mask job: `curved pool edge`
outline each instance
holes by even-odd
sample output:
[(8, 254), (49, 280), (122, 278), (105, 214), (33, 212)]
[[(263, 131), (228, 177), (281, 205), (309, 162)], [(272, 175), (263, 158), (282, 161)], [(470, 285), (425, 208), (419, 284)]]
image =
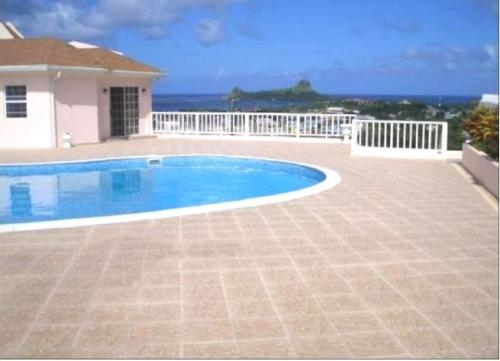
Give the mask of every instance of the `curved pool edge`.
[(247, 199), (203, 205), (155, 211), (106, 216), (78, 218), (24, 223), (4, 224), (0, 226), (0, 233), (41, 230), (90, 226), (171, 218), (181, 216), (193, 215), (254, 207), (285, 202), (317, 194), (332, 188), (341, 182), (341, 176), (333, 170), (323, 167), (300, 162), (261, 157), (218, 154), (183, 154), (167, 155), (152, 154), (146, 155), (75, 160), (52, 162), (16, 163), (0, 164), (0, 166), (19, 166), (92, 162), (122, 159), (130, 159), (156, 157), (175, 157), (204, 156), (251, 159), (291, 164), (309, 168), (321, 172), (325, 175), (325, 179), (317, 184), (301, 189), (267, 196), (255, 197)]

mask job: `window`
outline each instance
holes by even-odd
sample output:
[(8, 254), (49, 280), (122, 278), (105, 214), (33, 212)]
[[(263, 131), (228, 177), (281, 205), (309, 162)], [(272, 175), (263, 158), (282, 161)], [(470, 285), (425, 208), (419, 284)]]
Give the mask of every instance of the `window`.
[(6, 118), (26, 118), (27, 116), (26, 86), (6, 86), (5, 89)]

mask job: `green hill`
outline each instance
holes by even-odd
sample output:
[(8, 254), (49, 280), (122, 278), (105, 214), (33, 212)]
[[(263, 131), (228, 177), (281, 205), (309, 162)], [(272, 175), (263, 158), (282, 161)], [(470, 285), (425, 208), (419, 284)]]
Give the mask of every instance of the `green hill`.
[(311, 101), (326, 100), (330, 98), (315, 91), (308, 80), (301, 80), (295, 86), (290, 88), (276, 89), (271, 90), (250, 92), (244, 91), (240, 87), (236, 87), (225, 97), (230, 100), (234, 99), (245, 100), (266, 100), (270, 101), (274, 100), (285, 101)]

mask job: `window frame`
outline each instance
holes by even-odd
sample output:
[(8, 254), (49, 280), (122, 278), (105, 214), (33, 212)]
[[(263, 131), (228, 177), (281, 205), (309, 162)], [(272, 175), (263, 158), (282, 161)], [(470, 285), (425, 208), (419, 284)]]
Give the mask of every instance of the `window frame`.
[[(4, 86), (4, 99), (5, 119), (26, 119), (28, 116), (28, 90), (26, 85), (16, 84), (10, 84)], [(25, 109), (24, 113), (16, 112), (11, 112), (11, 114), (20, 114), (23, 116), (9, 116), (9, 112), (8, 105), (10, 104), (25, 104)], [(9, 99), (8, 90), (6, 90), (11, 87), (24, 87), (24, 95), (10, 95), (15, 99)], [(14, 98), (16, 97), (19, 99)]]

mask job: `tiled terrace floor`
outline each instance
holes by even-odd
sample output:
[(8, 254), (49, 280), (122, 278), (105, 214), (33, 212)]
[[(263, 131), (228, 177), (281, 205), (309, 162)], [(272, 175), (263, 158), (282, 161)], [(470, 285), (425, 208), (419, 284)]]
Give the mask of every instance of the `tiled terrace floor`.
[(0, 162), (73, 159), (142, 154), (216, 153), (250, 155), (303, 161), (338, 170), (344, 181), (329, 191), (291, 202), (253, 208), (145, 222), (68, 229), (0, 234), (0, 357), (343, 357), (498, 357), (498, 212), (451, 164), (440, 161), (420, 161), (350, 158), (345, 145), (148, 139), (84, 146), (70, 150), (0, 153)]

